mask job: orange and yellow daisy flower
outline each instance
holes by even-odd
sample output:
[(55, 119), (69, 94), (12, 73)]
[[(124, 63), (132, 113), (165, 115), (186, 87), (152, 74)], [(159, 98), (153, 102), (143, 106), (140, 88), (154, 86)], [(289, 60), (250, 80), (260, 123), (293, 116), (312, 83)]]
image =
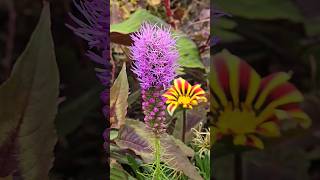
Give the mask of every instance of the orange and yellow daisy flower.
[(195, 107), (200, 102), (205, 102), (208, 100), (205, 96), (205, 91), (202, 89), (200, 84), (195, 84), (197, 85), (191, 86), (187, 81), (182, 78), (179, 78), (174, 80), (174, 85), (166, 91), (163, 95), (166, 99), (166, 103), (168, 104), (167, 109), (168, 113), (172, 116), (174, 112), (179, 106), (180, 105), (182, 105), (182, 108), (188, 109), (192, 109), (194, 105)]
[(261, 149), (265, 146), (259, 137), (263, 136), (268, 137), (275, 137), (280, 136), (280, 130), (281, 120), (286, 119), (291, 119), (295, 120), (297, 124), (304, 128), (311, 126), (311, 119), (301, 109), (299, 105), (303, 100), (303, 96), (294, 85), (288, 82), (290, 75), (283, 72), (275, 73), (261, 79), (258, 73), (244, 61), (226, 51), (213, 56), (213, 62), (210, 71), (209, 79), (210, 89), (210, 109), (213, 114), (214, 119), (213, 132), (214, 141), (218, 140), (225, 135), (229, 135), (233, 136), (233, 143), (236, 145), (243, 145), (256, 147)]

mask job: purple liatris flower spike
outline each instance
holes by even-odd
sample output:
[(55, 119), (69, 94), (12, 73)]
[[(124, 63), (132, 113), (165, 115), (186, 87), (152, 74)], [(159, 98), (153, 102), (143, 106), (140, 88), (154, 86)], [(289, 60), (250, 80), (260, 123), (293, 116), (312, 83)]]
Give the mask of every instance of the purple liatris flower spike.
[(110, 1), (104, 0), (88, 0), (84, 1), (80, 0), (79, 4), (74, 1), (74, 4), (81, 13), (86, 20), (86, 22), (84, 22), (79, 19), (71, 14), (70, 15), (71, 19), (77, 24), (77, 28), (69, 25), (66, 26), (73, 30), (75, 34), (86, 40), (87, 40), (89, 48), (86, 55), (93, 61), (101, 65), (102, 68), (97, 68), (97, 76), (101, 82), (106, 88), (101, 94), (101, 98), (105, 105), (103, 109), (103, 112), (106, 118), (108, 118), (109, 94), (111, 75), (111, 65), (109, 61), (109, 31), (110, 27), (109, 23), (110, 15), (109, 6)]
[(130, 48), (134, 64), (132, 71), (136, 74), (141, 86), (142, 92), (142, 97), (143, 101), (142, 106), (145, 116), (144, 120), (148, 128), (157, 134), (164, 132), (166, 128), (165, 119), (165, 99), (161, 97), (164, 90), (169, 87), (176, 76), (176, 68), (178, 67), (177, 60), (179, 55), (176, 46), (176, 40), (173, 38), (169, 28), (161, 27), (147, 23), (142, 23), (140, 30), (132, 35), (133, 44)]
[[(76, 23), (76, 27), (67, 25), (76, 34), (88, 42), (89, 49), (86, 55), (93, 61), (101, 65), (101, 68), (96, 68), (97, 72), (97, 76), (105, 89), (101, 94), (101, 99), (104, 104), (103, 111), (105, 118), (109, 118), (109, 99), (110, 91), (109, 93), (110, 86), (111, 76), (110, 72), (112, 67), (109, 60), (110, 49), (109, 45), (110, 13), (110, 0), (86, 0), (84, 1), (80, 0), (79, 4), (73, 1), (75, 6), (81, 13), (85, 19), (85, 23), (71, 14), (70, 15), (71, 19)], [(107, 128), (103, 136), (107, 144), (108, 134)]]

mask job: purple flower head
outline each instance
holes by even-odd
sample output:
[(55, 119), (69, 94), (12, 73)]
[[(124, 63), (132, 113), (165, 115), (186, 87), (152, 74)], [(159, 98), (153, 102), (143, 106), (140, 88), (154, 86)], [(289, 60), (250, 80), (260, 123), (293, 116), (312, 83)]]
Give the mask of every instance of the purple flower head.
[(147, 23), (143, 23), (139, 31), (130, 36), (133, 40), (133, 44), (131, 47), (131, 53), (134, 63), (133, 71), (137, 76), (139, 81), (142, 88), (146, 90), (152, 87), (161, 87), (165, 88), (169, 87), (171, 82), (176, 76), (175, 70), (178, 66), (177, 61), (179, 55), (176, 46), (176, 40), (173, 38), (169, 28), (161, 27)]
[(103, 108), (103, 114), (108, 118), (109, 92), (111, 76), (111, 65), (109, 61), (109, 49), (110, 51), (109, 42), (109, 20), (110, 14), (109, 10), (110, 2), (105, 0), (88, 0), (84, 1), (80, 0), (80, 2), (73, 1), (75, 6), (81, 13), (85, 19), (85, 22), (70, 14), (71, 19), (76, 23), (76, 27), (69, 25), (67, 25), (75, 34), (84, 39), (88, 42), (89, 49), (86, 55), (93, 61), (101, 65), (101, 68), (96, 68), (97, 76), (101, 83), (107, 88), (101, 94), (101, 98), (105, 105)]
[[(105, 90), (101, 94), (101, 99), (105, 105), (102, 110), (105, 117), (109, 118), (109, 94), (111, 76), (110, 72), (112, 67), (109, 61), (110, 47), (109, 48), (110, 10), (110, 0), (82, 0), (78, 3), (74, 0), (74, 6), (78, 9), (85, 19), (85, 22), (79, 19), (71, 14), (69, 14), (71, 18), (75, 24), (74, 26), (66, 25), (69, 28), (77, 35), (87, 41), (89, 48), (86, 54), (91, 60), (101, 65), (101, 68), (96, 68), (98, 78), (103, 86), (105, 86)], [(107, 142), (109, 133), (108, 134), (107, 128), (103, 136)]]

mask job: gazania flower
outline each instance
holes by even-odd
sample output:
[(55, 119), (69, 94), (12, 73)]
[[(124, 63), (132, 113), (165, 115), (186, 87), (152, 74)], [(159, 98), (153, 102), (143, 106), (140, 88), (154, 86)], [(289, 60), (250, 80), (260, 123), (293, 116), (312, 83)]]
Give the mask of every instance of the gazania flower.
[(181, 104), (182, 108), (188, 109), (192, 109), (194, 105), (195, 107), (200, 102), (206, 102), (207, 100), (205, 96), (205, 91), (202, 89), (200, 84), (195, 84), (197, 85), (191, 86), (187, 81), (182, 78), (179, 78), (174, 80), (174, 85), (168, 90), (162, 96), (166, 98), (166, 104), (170, 104), (167, 106), (167, 110), (171, 116), (172, 116), (174, 112)]
[(311, 122), (310, 118), (300, 109), (299, 105), (303, 100), (302, 94), (298, 91), (294, 85), (288, 82), (290, 75), (282, 72), (272, 74), (266, 77), (262, 78), (244, 61), (226, 51), (224, 51), (214, 56), (209, 77), (211, 95), (210, 104), (214, 119), (213, 136), (218, 140), (225, 135), (229, 135), (233, 136), (233, 142), (237, 145), (246, 145), (263, 149), (264, 145), (260, 138), (261, 136), (270, 137), (275, 137), (280, 136), (280, 130), (281, 120), (286, 119), (291, 119), (304, 128), (310, 127)]

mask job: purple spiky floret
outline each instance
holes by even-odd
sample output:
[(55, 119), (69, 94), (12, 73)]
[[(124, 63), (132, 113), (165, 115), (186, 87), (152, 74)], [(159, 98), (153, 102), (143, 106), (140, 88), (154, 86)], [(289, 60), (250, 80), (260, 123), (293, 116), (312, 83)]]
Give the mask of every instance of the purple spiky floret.
[(111, 75), (111, 65), (109, 59), (109, 49), (110, 51), (109, 42), (109, 18), (110, 20), (109, 3), (111, 2), (104, 0), (88, 0), (84, 1), (80, 0), (79, 3), (73, 1), (76, 8), (78, 9), (85, 19), (86, 22), (83, 21), (71, 14), (70, 15), (71, 19), (76, 23), (76, 27), (67, 25), (76, 34), (80, 37), (84, 39), (88, 42), (89, 49), (86, 54), (90, 59), (101, 66), (101, 68), (96, 68), (97, 76), (100, 81), (106, 88), (101, 94), (101, 98), (104, 104), (103, 111), (104, 116), (108, 119), (109, 94)]
[(173, 38), (169, 28), (161, 27), (147, 23), (143, 23), (139, 31), (130, 36), (133, 40), (133, 44), (130, 48), (133, 61), (133, 72), (137, 75), (142, 91), (142, 108), (145, 116), (144, 118), (147, 128), (151, 129), (156, 135), (165, 132), (166, 126), (165, 99), (161, 96), (164, 90), (168, 88), (176, 76), (176, 68), (178, 67), (177, 60), (179, 56), (176, 46), (176, 39)]

